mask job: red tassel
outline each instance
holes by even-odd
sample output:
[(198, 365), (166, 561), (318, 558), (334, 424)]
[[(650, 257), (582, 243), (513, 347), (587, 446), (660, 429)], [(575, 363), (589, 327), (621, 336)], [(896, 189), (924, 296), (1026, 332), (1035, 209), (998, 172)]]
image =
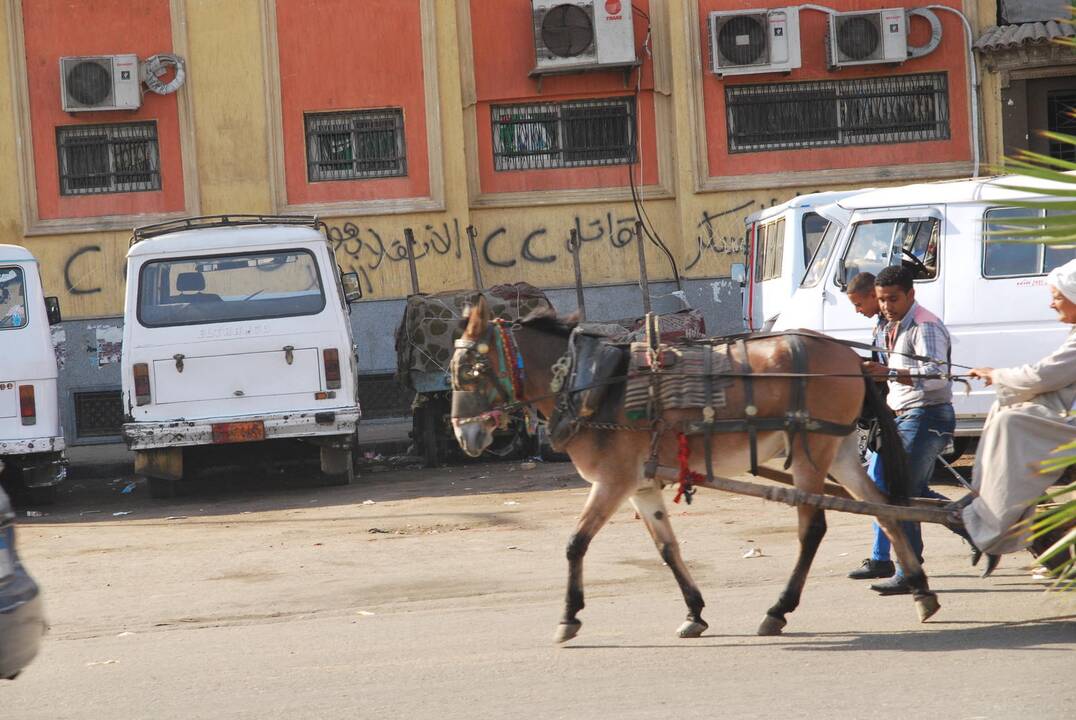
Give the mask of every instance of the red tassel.
[(695, 491), (694, 483), (704, 479), (701, 474), (689, 469), (690, 452), (688, 436), (683, 433), (678, 433), (678, 457), (679, 465), (678, 488), (674, 503), (679, 503), (682, 497), (685, 499), (686, 504), (690, 505)]

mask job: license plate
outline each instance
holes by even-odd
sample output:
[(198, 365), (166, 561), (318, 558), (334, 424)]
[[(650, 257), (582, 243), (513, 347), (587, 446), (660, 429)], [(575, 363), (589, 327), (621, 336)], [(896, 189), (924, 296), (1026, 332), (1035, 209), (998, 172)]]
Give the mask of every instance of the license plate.
[(213, 441), (216, 444), (247, 442), (264, 440), (265, 436), (264, 423), (260, 421), (245, 421), (247, 422), (219, 423), (212, 425)]

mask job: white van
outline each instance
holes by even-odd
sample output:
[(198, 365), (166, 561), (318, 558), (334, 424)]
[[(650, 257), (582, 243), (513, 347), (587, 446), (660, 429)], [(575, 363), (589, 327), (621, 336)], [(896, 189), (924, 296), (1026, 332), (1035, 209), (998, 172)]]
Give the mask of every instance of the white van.
[(734, 271), (741, 283), (745, 329), (752, 331), (768, 330), (799, 285), (807, 263), (827, 233), (839, 233), (847, 223), (849, 213), (835, 203), (859, 191), (836, 191), (805, 194), (754, 213), (746, 218), (746, 269)]
[[(136, 471), (148, 477), (152, 496), (170, 496), (191, 463), (214, 447), (225, 446), (228, 458), (242, 449), (253, 450), (253, 456), (264, 460), (281, 448), (299, 441), (320, 447), (321, 470), (329, 484), (347, 484), (354, 476), (352, 454), (361, 413), (357, 396), (357, 360), (351, 332), (349, 303), (361, 295), (354, 272), (342, 277), (320, 223), (316, 218), (285, 216), (209, 216), (137, 228), (128, 255), (122, 370), (123, 401), (128, 420), (122, 431), (129, 448), (136, 452)], [(239, 449), (238, 443), (257, 444)]]
[(25, 492), (31, 503), (51, 502), (55, 496), (56, 488), (65, 476), (65, 445), (58, 408), (57, 364), (49, 326), (61, 321), (57, 298), (44, 298), (37, 261), (29, 251), (20, 246), (0, 244), (0, 459), (5, 467), (3, 479), (16, 491)]
[[(1009, 218), (1041, 216), (1042, 211), (1013, 207), (1014, 202), (1045, 199), (1043, 195), (1012, 190), (1005, 187), (1060, 188), (1058, 184), (1023, 176), (1003, 176), (878, 189), (853, 195), (837, 202), (850, 213), (849, 225), (840, 235), (824, 238), (805, 273), (798, 289), (777, 320), (773, 329), (812, 328), (837, 337), (869, 342), (874, 321), (857, 314), (843, 292), (847, 282), (859, 272), (877, 273), (890, 264), (904, 263), (914, 270), (916, 300), (943, 319), (952, 337), (952, 361), (963, 366), (1008, 367), (1035, 361), (1059, 347), (1068, 329), (1056, 319), (1046, 287), (1046, 273), (1076, 256), (1076, 249), (1051, 249), (1039, 243), (1003, 243), (1001, 237), (984, 238), (984, 230), (1002, 230)], [(953, 386), (958, 438), (978, 435), (995, 395), (992, 389), (975, 382), (967, 395), (960, 385)]]

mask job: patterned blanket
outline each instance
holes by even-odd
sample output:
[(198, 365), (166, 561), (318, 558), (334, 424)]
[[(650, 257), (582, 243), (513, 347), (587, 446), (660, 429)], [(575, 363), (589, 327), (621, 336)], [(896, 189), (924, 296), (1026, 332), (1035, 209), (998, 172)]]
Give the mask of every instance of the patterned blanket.
[[(453, 352), (453, 342), (462, 335), (465, 325), (463, 318), (465, 308), (477, 303), (480, 293), (472, 289), (431, 294), (416, 294), (408, 298), (404, 315), (394, 337), (397, 356), (396, 380), (408, 388), (415, 389), (411, 373), (445, 373)], [(512, 320), (522, 318), (538, 308), (553, 308), (543, 291), (526, 283), (495, 285), (484, 293), (494, 317)]]
[[(655, 418), (667, 409), (697, 409), (706, 406), (706, 379), (708, 374), (712, 377), (712, 406), (716, 409), (726, 406), (725, 389), (732, 384), (732, 378), (720, 376), (732, 370), (727, 344), (707, 345), (660, 345), (652, 357), (646, 342), (631, 343), (629, 366), (624, 403), (627, 418), (634, 420)], [(706, 364), (706, 353), (711, 354), (709, 373)], [(655, 389), (652, 408), (650, 391), (652, 382)]]

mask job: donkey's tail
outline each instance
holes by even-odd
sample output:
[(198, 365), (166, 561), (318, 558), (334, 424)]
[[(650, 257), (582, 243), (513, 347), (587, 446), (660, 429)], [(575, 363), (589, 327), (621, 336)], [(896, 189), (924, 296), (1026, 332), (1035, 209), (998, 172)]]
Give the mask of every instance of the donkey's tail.
[(902, 440), (897, 430), (894, 416), (878, 389), (874, 380), (870, 377), (865, 377), (866, 393), (866, 408), (874, 417), (879, 429), (879, 444), (883, 476), (891, 501), (895, 503), (904, 503), (912, 494), (912, 489), (909, 485), (910, 478), (907, 469), (907, 460)]

